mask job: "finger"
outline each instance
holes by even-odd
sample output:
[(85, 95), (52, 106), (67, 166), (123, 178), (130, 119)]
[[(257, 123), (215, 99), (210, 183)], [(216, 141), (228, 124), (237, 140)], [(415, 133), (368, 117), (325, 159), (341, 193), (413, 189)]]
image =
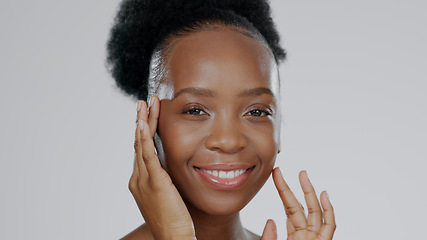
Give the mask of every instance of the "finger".
[(324, 222), (319, 234), (321, 240), (331, 240), (333, 236), (334, 232), (336, 228), (335, 217), (333, 208), (328, 195), (326, 191), (323, 191), (320, 196), (320, 200), (322, 205)]
[(287, 234), (290, 235), (294, 233), (296, 231), (290, 219), (288, 217), (286, 221), (287, 223)]
[(160, 162), (155, 151), (154, 143), (152, 138), (148, 124), (148, 123), (141, 120), (137, 124), (141, 126), (140, 130), (141, 138), (142, 158), (150, 178), (154, 178), (159, 177), (163, 170), (160, 164)]
[(136, 128), (135, 135), (134, 150), (135, 148), (135, 157), (137, 173), (137, 179), (146, 178), (148, 178), (148, 175), (147, 170), (145, 164), (143, 160), (143, 153), (141, 137), (141, 129), (142, 123), (141, 125), (142, 120), (139, 120)]
[(314, 232), (318, 233), (320, 231), (322, 224), (322, 210), (320, 206), (319, 202), (314, 189), (309, 179), (306, 171), (301, 171), (299, 175), (299, 178), (302, 189), (304, 193), (305, 200), (307, 205), (308, 212), (307, 221), (307, 229)]
[(269, 219), (266, 224), (261, 237), (261, 240), (277, 240), (277, 230), (275, 222), (271, 219)]
[(305, 216), (301, 208), (299, 203), (292, 192), (289, 188), (284, 179), (279, 168), (275, 168), (273, 171), (273, 179), (276, 187), (279, 193), (280, 198), (281, 198), (285, 208), (286, 215), (290, 219), (292, 224), (296, 231), (306, 228), (307, 224)]
[(159, 100), (156, 96), (152, 96), (150, 100), (149, 112), (148, 119), (148, 123), (152, 137), (154, 137), (157, 128), (159, 115), (160, 111), (160, 104)]
[(148, 119), (148, 114), (147, 103), (145, 101), (141, 100), (140, 99), (137, 103), (138, 108), (137, 115), (137, 122), (140, 119), (144, 120), (142, 121), (147, 121)]

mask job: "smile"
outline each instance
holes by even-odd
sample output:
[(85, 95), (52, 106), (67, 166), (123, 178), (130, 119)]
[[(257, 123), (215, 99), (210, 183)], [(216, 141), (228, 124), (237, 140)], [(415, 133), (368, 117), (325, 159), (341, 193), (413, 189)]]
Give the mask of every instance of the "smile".
[(244, 169), (232, 171), (214, 170), (213, 170), (199, 169), (215, 177), (217, 177), (223, 179), (232, 179), (241, 175), (249, 169), (242, 170)]
[(217, 189), (226, 190), (231, 190), (237, 188), (241, 186), (245, 183), (255, 166), (250, 167), (246, 166), (228, 165), (211, 165), (213, 166), (193, 167), (196, 171), (201, 177), (204, 180), (210, 185)]

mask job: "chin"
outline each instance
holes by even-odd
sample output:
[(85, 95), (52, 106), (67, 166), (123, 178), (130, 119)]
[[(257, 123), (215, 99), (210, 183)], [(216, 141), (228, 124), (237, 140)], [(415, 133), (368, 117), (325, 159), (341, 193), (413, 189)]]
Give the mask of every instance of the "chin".
[(242, 186), (242, 188), (233, 190), (221, 190), (204, 188), (200, 188), (196, 190), (184, 189), (180, 192), (186, 204), (190, 211), (193, 210), (201, 212), (205, 214), (219, 216), (230, 216), (239, 213), (253, 198), (258, 192), (263, 185), (264, 185), (265, 181), (260, 181), (256, 184), (249, 184), (246, 186)]
[(240, 212), (247, 204), (252, 199), (242, 199), (236, 198), (218, 199), (214, 197), (208, 199), (193, 199), (190, 201), (185, 201), (188, 208), (194, 210), (201, 212), (208, 215), (219, 216), (229, 216), (234, 215)]

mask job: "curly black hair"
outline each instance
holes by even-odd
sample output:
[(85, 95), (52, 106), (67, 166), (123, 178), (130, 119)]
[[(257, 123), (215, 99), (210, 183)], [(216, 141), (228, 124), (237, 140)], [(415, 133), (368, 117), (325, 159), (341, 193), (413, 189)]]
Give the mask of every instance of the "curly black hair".
[(248, 35), (265, 43), (271, 51), (277, 63), (285, 59), (286, 54), (279, 44), (279, 36), (271, 17), (271, 11), (267, 0), (148, 0), (124, 0), (120, 6), (113, 25), (107, 45), (107, 65), (118, 87), (127, 94), (137, 99), (147, 99), (149, 86), (148, 81), (150, 73), (150, 62), (157, 48), (164, 49), (172, 36), (180, 36), (204, 29), (210, 25), (220, 25), (235, 28), (244, 32)]

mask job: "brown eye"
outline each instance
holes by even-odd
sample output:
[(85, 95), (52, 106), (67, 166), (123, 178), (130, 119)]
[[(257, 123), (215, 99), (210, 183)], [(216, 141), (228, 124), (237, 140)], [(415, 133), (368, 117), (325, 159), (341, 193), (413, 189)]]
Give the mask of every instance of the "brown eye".
[(254, 110), (249, 111), (246, 115), (257, 117), (262, 117), (271, 115), (272, 114), (267, 111), (258, 109), (256, 109)]
[(185, 110), (184, 109), (183, 114), (196, 115), (196, 116), (199, 115), (203, 115), (207, 114), (206, 112), (201, 109), (197, 108), (190, 108), (192, 109)]

